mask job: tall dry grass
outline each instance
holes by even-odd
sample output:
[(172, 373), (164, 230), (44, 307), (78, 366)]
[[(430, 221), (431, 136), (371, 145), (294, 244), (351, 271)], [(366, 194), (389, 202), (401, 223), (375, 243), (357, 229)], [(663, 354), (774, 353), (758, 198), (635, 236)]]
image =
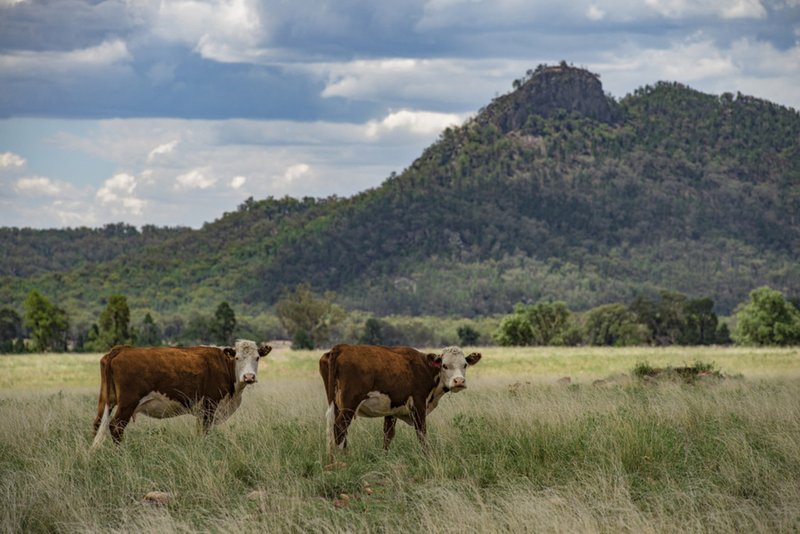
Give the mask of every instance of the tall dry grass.
[[(400, 425), (391, 451), (382, 452), (382, 421), (362, 419), (353, 422), (345, 469), (326, 470), (324, 451), (324, 393), (314, 366), (319, 353), (280, 353), (260, 371), (260, 382), (246, 393), (242, 408), (225, 425), (200, 438), (190, 416), (161, 421), (141, 417), (127, 429), (124, 445), (88, 452), (98, 378), (87, 368), (84, 382), (69, 370), (64, 385), (36, 388), (25, 366), (36, 367), (56, 356), (0, 361), (3, 373), (13, 367), (14, 385), (0, 389), (0, 528), (7, 532), (206, 532), (210, 531), (329, 532), (354, 531), (717, 532), (793, 532), (800, 529), (800, 417), (798, 351), (738, 351), (720, 349), (681, 353), (577, 349), (517, 351), (484, 350), (484, 362), (470, 370), (468, 391), (446, 397), (429, 419), (430, 454), (422, 455), (411, 427)], [(630, 370), (638, 361), (676, 365), (696, 360), (715, 361), (724, 372), (744, 374), (743, 378), (690, 385), (671, 383), (651, 385), (625, 380), (592, 386), (592, 380)], [(161, 507), (142, 503), (143, 495), (154, 490), (172, 493), (172, 502)], [(563, 375), (573, 376), (572, 385), (555, 383)]]

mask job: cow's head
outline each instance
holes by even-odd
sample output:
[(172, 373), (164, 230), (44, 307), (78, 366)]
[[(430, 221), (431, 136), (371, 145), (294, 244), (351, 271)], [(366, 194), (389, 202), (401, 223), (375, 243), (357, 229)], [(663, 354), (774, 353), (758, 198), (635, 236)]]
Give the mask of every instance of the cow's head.
[(466, 370), (468, 366), (475, 365), (481, 360), (481, 353), (473, 353), (466, 357), (460, 347), (448, 347), (443, 349), (441, 354), (428, 354), (427, 357), (429, 362), (432, 366), (440, 369), (440, 379), (446, 390), (457, 392), (466, 388)]
[(242, 383), (246, 385), (256, 383), (256, 379), (258, 364), (260, 358), (267, 355), (272, 349), (272, 347), (263, 342), (257, 346), (255, 342), (246, 340), (238, 340), (235, 344), (235, 348), (227, 347), (223, 349), (226, 355), (235, 359), (235, 373), (237, 383)]

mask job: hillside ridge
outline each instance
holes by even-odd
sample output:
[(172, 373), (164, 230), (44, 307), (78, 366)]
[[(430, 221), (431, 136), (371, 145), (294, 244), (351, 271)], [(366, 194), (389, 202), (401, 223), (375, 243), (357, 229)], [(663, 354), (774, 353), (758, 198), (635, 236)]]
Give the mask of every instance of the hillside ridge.
[[(790, 295), (800, 295), (800, 116), (797, 111), (766, 101), (737, 94), (709, 95), (674, 82), (656, 82), (618, 100), (605, 95), (598, 75), (564, 64), (533, 69), (463, 125), (446, 129), (410, 166), (378, 186), (348, 198), (252, 199), (198, 230), (163, 232), (127, 251), (99, 259), (85, 255), (76, 260), (56, 247), (36, 247), (37, 232), (28, 233), (31, 247), (13, 248), (0, 262), (3, 277), (0, 306), (18, 307), (28, 289), (38, 287), (69, 307), (95, 312), (111, 292), (125, 293), (134, 304), (164, 314), (210, 307), (225, 299), (254, 314), (268, 310), (286, 289), (307, 281), (318, 291), (335, 290), (342, 304), (380, 314), (482, 315), (507, 312), (516, 302), (530, 302), (545, 298), (563, 300), (577, 310), (668, 289), (715, 299), (720, 312), (727, 313), (755, 287), (766, 283)], [(20, 262), (20, 250), (33, 255), (38, 270), (10, 276), (9, 262)], [(0, 232), (0, 245), (6, 245), (8, 232)]]

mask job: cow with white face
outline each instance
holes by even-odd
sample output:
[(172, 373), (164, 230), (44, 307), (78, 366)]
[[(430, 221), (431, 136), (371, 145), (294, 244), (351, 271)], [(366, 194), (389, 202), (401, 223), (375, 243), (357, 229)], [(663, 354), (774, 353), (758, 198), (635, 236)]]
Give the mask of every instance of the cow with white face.
[(166, 418), (193, 412), (199, 419), (203, 431), (226, 420), (240, 405), (244, 389), (257, 381), (258, 361), (272, 350), (265, 342), (258, 345), (252, 341), (238, 340), (233, 348), (204, 346), (182, 348), (168, 347), (141, 348), (126, 346), (116, 346), (101, 359), (101, 385), (96, 418), (94, 422), (95, 437), (92, 448), (98, 447), (109, 432), (117, 444), (121, 439), (125, 428), (135, 415), (142, 414), (156, 418)]
[(347, 429), (355, 416), (384, 417), (384, 450), (388, 448), (394, 436), (396, 419), (400, 419), (414, 427), (421, 443), (426, 447), (426, 417), (448, 391), (458, 392), (466, 388), (466, 368), (481, 361), (481, 353), (472, 353), (467, 357), (459, 347), (447, 347), (439, 354), (424, 354), (410, 347), (389, 347), (365, 345), (337, 345), (320, 358), (320, 372), (325, 385), (328, 404), (327, 421), (329, 454), (336, 447), (345, 448)]

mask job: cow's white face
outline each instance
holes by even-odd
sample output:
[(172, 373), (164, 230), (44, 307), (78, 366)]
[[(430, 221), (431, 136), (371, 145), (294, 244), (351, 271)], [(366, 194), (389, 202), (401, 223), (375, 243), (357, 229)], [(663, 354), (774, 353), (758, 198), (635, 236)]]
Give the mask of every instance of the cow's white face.
[(237, 382), (246, 385), (255, 383), (257, 380), (257, 372), (259, 360), (266, 355), (272, 350), (270, 346), (263, 343), (259, 345), (252, 341), (244, 340), (238, 340), (235, 344), (234, 350), (229, 348), (224, 349), (226, 353), (235, 358), (235, 371)]
[(466, 370), (468, 366), (475, 365), (481, 360), (481, 353), (473, 353), (466, 357), (460, 347), (448, 347), (443, 350), (441, 355), (429, 354), (428, 358), (431, 364), (435, 367), (440, 368), (440, 376), (441, 384), (448, 390), (455, 392), (461, 391), (466, 388)]

